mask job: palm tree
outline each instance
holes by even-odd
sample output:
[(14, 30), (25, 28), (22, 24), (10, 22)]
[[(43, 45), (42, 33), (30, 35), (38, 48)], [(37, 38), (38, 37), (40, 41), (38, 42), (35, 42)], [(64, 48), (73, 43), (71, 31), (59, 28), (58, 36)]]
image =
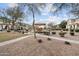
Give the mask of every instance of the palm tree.
[(39, 7), (43, 8), (41, 6), (46, 4), (22, 4), (23, 6), (27, 6), (28, 8), (27, 13), (29, 10), (32, 14), (33, 18), (33, 25), (34, 37), (36, 39), (35, 26), (34, 27), (35, 21), (35, 14), (40, 14), (41, 13), (39, 9)]

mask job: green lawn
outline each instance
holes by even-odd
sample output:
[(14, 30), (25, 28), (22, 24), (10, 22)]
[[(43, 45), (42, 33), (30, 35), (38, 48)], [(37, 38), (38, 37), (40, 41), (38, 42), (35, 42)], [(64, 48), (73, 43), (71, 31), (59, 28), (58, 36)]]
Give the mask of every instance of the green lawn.
[(9, 40), (20, 37), (26, 35), (21, 33), (15, 32), (8, 32), (10, 33), (6, 32), (1, 32), (0, 35), (0, 42), (6, 41)]

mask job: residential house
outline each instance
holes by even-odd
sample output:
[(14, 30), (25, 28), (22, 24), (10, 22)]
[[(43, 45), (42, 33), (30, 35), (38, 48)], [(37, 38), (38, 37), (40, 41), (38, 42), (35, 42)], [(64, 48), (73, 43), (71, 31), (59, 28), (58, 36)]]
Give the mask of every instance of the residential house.
[(44, 31), (44, 30), (46, 27), (46, 23), (35, 23), (34, 26), (35, 26), (35, 30), (38, 32), (40, 32)]
[(79, 29), (79, 19), (70, 19), (72, 20), (68, 20), (67, 23), (66, 28), (69, 29)]

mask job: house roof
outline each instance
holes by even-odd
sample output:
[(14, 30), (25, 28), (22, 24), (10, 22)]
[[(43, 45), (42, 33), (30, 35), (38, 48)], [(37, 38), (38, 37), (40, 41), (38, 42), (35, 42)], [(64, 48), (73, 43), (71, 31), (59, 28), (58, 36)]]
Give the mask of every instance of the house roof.
[(79, 24), (79, 20), (78, 20), (73, 23), (78, 24)]
[(35, 23), (35, 25), (46, 25), (46, 23)]
[(70, 24), (74, 24), (72, 25), (76, 24), (79, 24), (79, 19), (70, 19), (72, 20), (68, 20), (69, 25)]

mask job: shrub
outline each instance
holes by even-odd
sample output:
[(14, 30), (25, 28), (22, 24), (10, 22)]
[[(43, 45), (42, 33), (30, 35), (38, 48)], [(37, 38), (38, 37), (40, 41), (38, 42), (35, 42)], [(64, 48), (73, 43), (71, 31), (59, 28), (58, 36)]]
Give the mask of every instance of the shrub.
[(76, 29), (75, 32), (79, 32), (79, 29)]
[(74, 32), (70, 32), (70, 35), (73, 36), (74, 36)]
[(68, 31), (68, 29), (63, 29), (63, 31)]
[(73, 36), (75, 35), (74, 30), (72, 28), (70, 31), (70, 35)]
[(1, 29), (0, 29), (1, 32), (3, 30)]
[(7, 32), (12, 32), (9, 30), (7, 30)]
[(35, 32), (37, 33), (41, 33), (41, 34), (45, 32)]
[(47, 38), (47, 40), (51, 40), (51, 38)]
[(50, 35), (50, 32), (44, 32), (45, 35)]
[(62, 37), (65, 37), (63, 36), (67, 33), (62, 31), (58, 34)]
[(70, 29), (70, 32), (74, 32), (74, 29)]
[(52, 32), (52, 34), (56, 34), (56, 32)]
[(21, 33), (24, 34), (24, 31)]

